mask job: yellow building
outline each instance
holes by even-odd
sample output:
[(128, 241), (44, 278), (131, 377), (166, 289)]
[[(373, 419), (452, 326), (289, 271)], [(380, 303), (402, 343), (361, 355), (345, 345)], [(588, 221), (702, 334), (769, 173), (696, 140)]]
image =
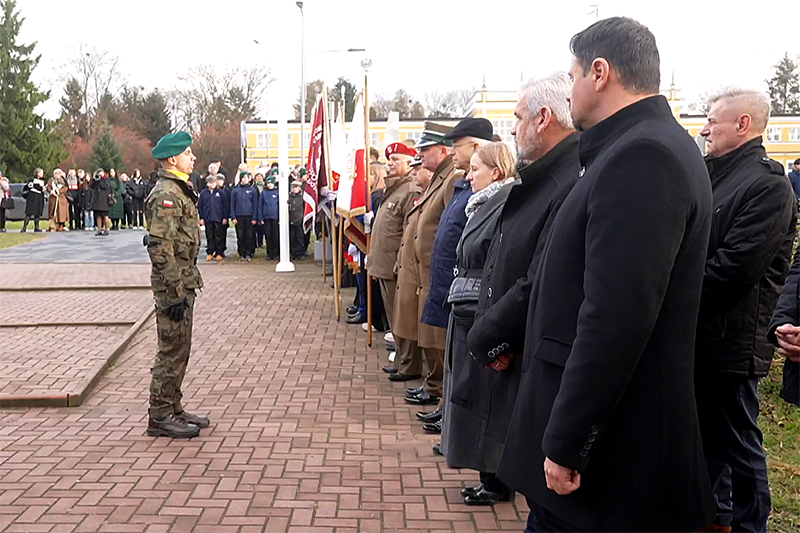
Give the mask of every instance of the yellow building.
[[(486, 118), (493, 123), (495, 131), (505, 142), (514, 143), (510, 132), (515, 122), (514, 111), (518, 98), (518, 91), (489, 91), (485, 86), (474, 95), (469, 116)], [(771, 118), (764, 136), (764, 143), (769, 156), (782, 163), (788, 171), (793, 161), (800, 157), (800, 115), (778, 115)], [(247, 160), (251, 170), (278, 160), (278, 134), (276, 121), (255, 121), (247, 123)], [(391, 142), (408, 138), (419, 140), (426, 119), (418, 119), (393, 121), (385, 118), (370, 121), (370, 144), (383, 153), (385, 146)], [(667, 97), (676, 117), (690, 135), (698, 139), (698, 145), (703, 146), (699, 133), (706, 121), (704, 116), (682, 113), (686, 107), (685, 102), (678, 98), (679, 91), (673, 83), (663, 94)], [(291, 165), (301, 163), (300, 142), (300, 121), (292, 121), (288, 123), (289, 160)], [(454, 126), (460, 119), (431, 119), (439, 123)], [(308, 148), (311, 125), (307, 123), (305, 130), (305, 147)]]

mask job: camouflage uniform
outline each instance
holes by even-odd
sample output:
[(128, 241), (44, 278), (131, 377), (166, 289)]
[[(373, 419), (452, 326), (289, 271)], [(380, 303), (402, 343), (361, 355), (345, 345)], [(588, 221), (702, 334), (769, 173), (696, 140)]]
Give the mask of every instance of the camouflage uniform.
[[(184, 180), (168, 170), (160, 169), (158, 182), (146, 200), (145, 213), (148, 225), (148, 240), (147, 249), (152, 263), (151, 282), (155, 300), (158, 338), (158, 350), (152, 372), (149, 416), (155, 420), (183, 412), (181, 386), (185, 373), (191, 349), (193, 309), (196, 290), (204, 287), (196, 262), (200, 247), (200, 235), (199, 218), (196, 206), (198, 196)], [(188, 304), (181, 321), (173, 321), (164, 313), (170, 305), (184, 301)]]

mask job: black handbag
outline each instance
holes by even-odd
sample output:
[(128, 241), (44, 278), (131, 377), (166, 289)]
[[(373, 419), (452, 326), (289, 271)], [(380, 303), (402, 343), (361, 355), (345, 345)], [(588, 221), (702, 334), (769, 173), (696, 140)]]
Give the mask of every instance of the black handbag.
[(15, 208), (15, 202), (13, 198), (9, 197), (5, 197), (1, 199), (0, 200), (0, 208), (3, 209), (9, 210)]
[(447, 303), (453, 305), (460, 304), (477, 303), (479, 298), (481, 286), (481, 277), (455, 277), (451, 285), (447, 297)]

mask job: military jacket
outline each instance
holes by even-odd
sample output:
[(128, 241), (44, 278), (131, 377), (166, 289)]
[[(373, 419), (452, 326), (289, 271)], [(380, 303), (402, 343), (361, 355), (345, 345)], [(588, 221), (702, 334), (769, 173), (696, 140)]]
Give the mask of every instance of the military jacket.
[(154, 293), (166, 293), (166, 297), (171, 300), (179, 300), (185, 297), (187, 290), (203, 288), (203, 281), (196, 263), (200, 247), (200, 234), (199, 217), (196, 205), (199, 198), (186, 182), (168, 170), (160, 169), (158, 173), (158, 181), (146, 200), (145, 214), (148, 225), (148, 240), (147, 249), (152, 263), (151, 282)]

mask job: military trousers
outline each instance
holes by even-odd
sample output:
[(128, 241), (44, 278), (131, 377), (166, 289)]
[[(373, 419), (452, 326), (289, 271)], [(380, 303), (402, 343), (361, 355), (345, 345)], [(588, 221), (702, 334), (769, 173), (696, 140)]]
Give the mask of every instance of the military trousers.
[(433, 348), (422, 348), (422, 352), (426, 363), (426, 375), (424, 383), (424, 390), (433, 396), (442, 397), (443, 393), (444, 354), (444, 350)]
[[(399, 337), (399, 336), (393, 333), (396, 347), (394, 366), (400, 374), (409, 375), (418, 375), (422, 373), (422, 351), (418, 346), (416, 341)], [(393, 319), (394, 303), (397, 281), (393, 280), (379, 279), (381, 293), (390, 328), (393, 332)]]
[(150, 399), (149, 416), (154, 419), (162, 419), (169, 415), (183, 412), (181, 387), (184, 379), (191, 350), (193, 319), (193, 311), (195, 300), (195, 290), (189, 290), (186, 297), (189, 306), (185, 311), (183, 319), (179, 321), (173, 321), (165, 314), (168, 303), (165, 293), (156, 293), (155, 297), (158, 349), (151, 372)]

